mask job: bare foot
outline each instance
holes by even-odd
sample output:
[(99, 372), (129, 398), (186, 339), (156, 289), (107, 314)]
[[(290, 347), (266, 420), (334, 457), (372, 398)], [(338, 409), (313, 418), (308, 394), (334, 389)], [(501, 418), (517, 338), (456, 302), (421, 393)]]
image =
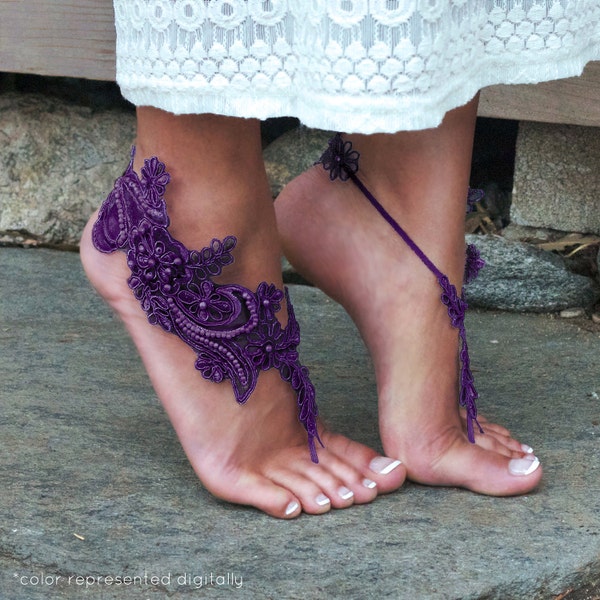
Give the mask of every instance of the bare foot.
[[(528, 492), (539, 483), (542, 471), (530, 448), (517, 442), (504, 427), (480, 419), (486, 434), (477, 434), (473, 445), (467, 439), (464, 415), (458, 410), (458, 333), (450, 324), (446, 307), (440, 301), (441, 290), (436, 279), (376, 211), (352, 182), (331, 181), (321, 166), (316, 166), (291, 182), (282, 192), (276, 202), (276, 212), (285, 254), (302, 275), (344, 306), (357, 325), (374, 361), (378, 389), (380, 432), (385, 454), (399, 457), (406, 466), (409, 480), (429, 485), (456, 486), (491, 495), (513, 495)], [(435, 232), (427, 236), (419, 230), (414, 239), (435, 262), (444, 263), (443, 249), (436, 248)], [(384, 204), (385, 197), (374, 194)]]
[[(243, 407), (236, 402), (229, 380), (219, 384), (205, 380), (195, 368), (196, 353), (176, 336), (150, 324), (127, 284), (130, 273), (124, 252), (102, 254), (94, 248), (91, 237), (95, 214), (86, 227), (81, 242), (81, 259), (91, 283), (121, 318), (137, 347), (157, 393), (167, 412), (193, 468), (207, 489), (220, 498), (236, 503), (254, 506), (275, 517), (292, 518), (303, 512), (315, 514), (373, 500), (377, 494), (394, 490), (402, 484), (406, 473), (399, 461), (380, 456), (373, 450), (318, 426), (325, 448), (318, 448), (319, 464), (311, 462), (306, 432), (298, 419), (295, 393), (274, 368), (260, 374), (256, 389)], [(237, 259), (231, 270), (244, 286), (260, 276), (254, 271), (264, 269), (264, 278), (282, 288), (278, 257), (268, 261), (261, 260), (262, 253), (271, 253), (262, 231), (253, 225), (256, 235), (241, 234), (249, 246), (249, 260)], [(202, 238), (202, 224), (194, 227), (193, 236)], [(185, 192), (175, 186), (173, 204)], [(213, 235), (206, 231), (205, 242), (200, 248), (209, 244)], [(260, 204), (272, 211), (271, 200)], [(283, 306), (281, 319), (285, 322), (287, 309)], [(187, 229), (179, 222), (180, 231)], [(270, 265), (278, 265), (276, 273)]]

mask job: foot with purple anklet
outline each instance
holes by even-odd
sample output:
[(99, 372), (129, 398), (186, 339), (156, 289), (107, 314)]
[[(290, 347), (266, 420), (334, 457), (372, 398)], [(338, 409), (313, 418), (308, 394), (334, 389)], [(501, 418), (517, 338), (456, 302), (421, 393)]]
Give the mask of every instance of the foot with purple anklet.
[(527, 493), (538, 485), (543, 472), (531, 448), (515, 440), (507, 429), (478, 416), (475, 404), (477, 395), (470, 369), (464, 318), (465, 304), (461, 292), (465, 267), (464, 220), (476, 105), (476, 101), (448, 113), (438, 129), (386, 135), (334, 137), (321, 162), (286, 186), (276, 202), (278, 226), (286, 255), (301, 274), (346, 308), (359, 330), (373, 358), (378, 392), (380, 435), (385, 452), (403, 460), (409, 479), (423, 484), (462, 487), (488, 495), (511, 495)]
[(312, 514), (372, 501), (378, 494), (393, 491), (401, 485), (406, 473), (400, 462), (327, 430), (317, 417), (313, 385), (298, 358), (299, 329), (282, 283), (274, 212), (262, 161), (259, 122), (204, 115), (177, 117), (148, 107), (138, 109), (137, 154), (99, 211), (86, 226), (81, 243), (81, 258), (90, 281), (123, 321), (140, 354), (154, 386), (194, 470), (210, 493), (228, 501), (253, 506), (277, 518), (293, 518), (304, 512)]

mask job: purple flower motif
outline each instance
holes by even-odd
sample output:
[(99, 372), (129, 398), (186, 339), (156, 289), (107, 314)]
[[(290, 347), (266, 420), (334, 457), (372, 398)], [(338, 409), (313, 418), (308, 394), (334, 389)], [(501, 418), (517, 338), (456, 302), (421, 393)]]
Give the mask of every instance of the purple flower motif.
[(186, 312), (196, 321), (211, 329), (220, 328), (226, 331), (236, 323), (241, 312), (241, 303), (235, 292), (237, 288), (230, 286), (220, 286), (215, 284), (210, 280), (194, 280), (189, 283), (179, 293), (178, 298), (185, 307)]
[(163, 206), (164, 201), (163, 199), (166, 187), (170, 180), (170, 176), (166, 171), (166, 166), (155, 157), (144, 160), (144, 166), (141, 170), (142, 178), (146, 188), (146, 199), (150, 205), (155, 208)]
[(179, 298), (186, 307), (187, 311), (196, 318), (199, 322), (207, 322), (213, 312), (221, 313), (223, 307), (217, 306), (212, 301), (212, 297), (215, 286), (210, 280), (198, 281), (200, 282), (193, 281), (184, 289), (179, 293)]
[(173, 240), (165, 229), (153, 225), (148, 221), (144, 219), (139, 226), (132, 229), (130, 247), (128, 254), (128, 265), (132, 272), (131, 280), (135, 285), (132, 289), (143, 285), (153, 292), (159, 291), (166, 295), (175, 295), (179, 290), (181, 286), (189, 281), (191, 276), (190, 270), (187, 266), (187, 251), (183, 245)]
[(345, 142), (339, 133), (330, 139), (328, 147), (319, 160), (318, 163), (322, 164), (324, 169), (329, 171), (330, 180), (333, 181), (338, 178), (342, 181), (347, 181), (350, 177), (358, 171), (358, 162), (360, 155), (357, 151), (352, 149), (352, 144), (349, 140)]
[(262, 282), (257, 289), (257, 295), (259, 303), (259, 309), (264, 318), (270, 320), (275, 319), (275, 313), (281, 309), (281, 302), (284, 296), (283, 292), (276, 288), (275, 284), (267, 284), (266, 282)]
[(286, 337), (278, 321), (277, 320), (264, 324), (258, 329), (248, 335), (248, 342), (245, 348), (246, 353), (256, 367), (263, 370), (267, 370), (273, 367), (280, 369), (281, 366), (289, 357), (290, 350), (287, 346)]
[(475, 280), (479, 272), (485, 265), (485, 261), (481, 258), (480, 253), (476, 246), (472, 244), (468, 244), (466, 250), (466, 258), (464, 278), (464, 283), (468, 284)]

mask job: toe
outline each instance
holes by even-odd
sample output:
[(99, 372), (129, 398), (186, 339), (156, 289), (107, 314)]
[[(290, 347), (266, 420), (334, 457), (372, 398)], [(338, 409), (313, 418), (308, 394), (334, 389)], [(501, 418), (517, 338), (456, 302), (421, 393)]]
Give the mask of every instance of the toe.
[(302, 512), (302, 501), (288, 487), (282, 486), (266, 477), (256, 473), (244, 472), (238, 477), (229, 479), (228, 485), (224, 487), (221, 482), (211, 486), (210, 481), (204, 480), (206, 487), (216, 496), (222, 499), (233, 503), (252, 506), (276, 518), (289, 519), (296, 517)]
[(477, 434), (475, 437), (475, 444), (486, 450), (495, 452), (502, 455), (510, 458), (522, 456), (524, 452), (521, 445), (513, 439), (494, 432), (487, 432), (483, 434)]
[(306, 474), (311, 470), (308, 468), (302, 472), (289, 469), (284, 469), (273, 474), (274, 482), (286, 489), (293, 490), (294, 496), (297, 497), (303, 511), (309, 514), (322, 514), (328, 512), (334, 504), (339, 505), (340, 508), (351, 505), (353, 501), (347, 502), (343, 502), (340, 497), (336, 499), (335, 492), (335, 483), (330, 483), (331, 489), (326, 490)]
[(508, 496), (524, 494), (533, 490), (540, 482), (542, 475), (542, 470), (540, 462), (535, 456), (531, 455), (521, 458), (508, 458), (504, 456), (488, 452), (479, 465), (472, 470), (471, 477), (471, 483), (465, 487), (480, 493), (499, 496)]
[(444, 459), (444, 465), (438, 465), (443, 468), (437, 472), (439, 476), (445, 470), (444, 478), (448, 481), (479, 493), (497, 496), (507, 496), (523, 494), (529, 492), (539, 484), (542, 476), (542, 470), (539, 460), (532, 454), (517, 457), (513, 457), (477, 446), (463, 446), (448, 454)]
[(312, 464), (308, 466), (297, 466), (297, 473), (309, 478), (330, 500), (333, 508), (346, 508), (355, 503), (363, 503), (372, 501), (377, 495), (377, 488), (368, 488), (362, 484), (362, 478), (359, 471), (329, 452), (321, 452), (319, 465)]
[(493, 449), (507, 456), (514, 456), (533, 453), (533, 449), (526, 444), (523, 444), (504, 432), (508, 431), (499, 426), (494, 428), (485, 426), (483, 434), (476, 433), (475, 438), (475, 443), (487, 449)]
[[(355, 493), (356, 497), (355, 502), (361, 502), (360, 498), (366, 497), (363, 489), (374, 490), (379, 494), (392, 492), (401, 487), (406, 478), (406, 470), (399, 460), (379, 455), (368, 447), (338, 435), (330, 435), (327, 439), (327, 450), (336, 456), (347, 465), (353, 465), (353, 471), (360, 473), (360, 478), (354, 477), (349, 486)], [(348, 482), (349, 475), (346, 475), (344, 480)]]

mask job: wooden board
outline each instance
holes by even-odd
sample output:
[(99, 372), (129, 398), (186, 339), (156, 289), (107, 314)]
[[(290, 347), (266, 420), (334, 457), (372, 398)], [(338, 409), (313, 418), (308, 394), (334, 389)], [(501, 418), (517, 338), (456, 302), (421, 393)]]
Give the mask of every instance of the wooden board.
[(593, 62), (588, 64), (582, 76), (532, 85), (500, 85), (487, 88), (482, 91), (479, 109), (480, 116), (569, 124), (600, 126), (600, 62)]
[(115, 39), (112, 0), (0, 0), (0, 71), (57, 76), (66, 76), (102, 80), (114, 80), (115, 75), (114, 56)]
[[(0, 0), (0, 71), (104, 80), (115, 80), (114, 55), (115, 39), (112, 0)], [(493, 86), (482, 91), (479, 115), (490, 117), (572, 124), (600, 126), (600, 62), (589, 64), (582, 77), (535, 85)]]

